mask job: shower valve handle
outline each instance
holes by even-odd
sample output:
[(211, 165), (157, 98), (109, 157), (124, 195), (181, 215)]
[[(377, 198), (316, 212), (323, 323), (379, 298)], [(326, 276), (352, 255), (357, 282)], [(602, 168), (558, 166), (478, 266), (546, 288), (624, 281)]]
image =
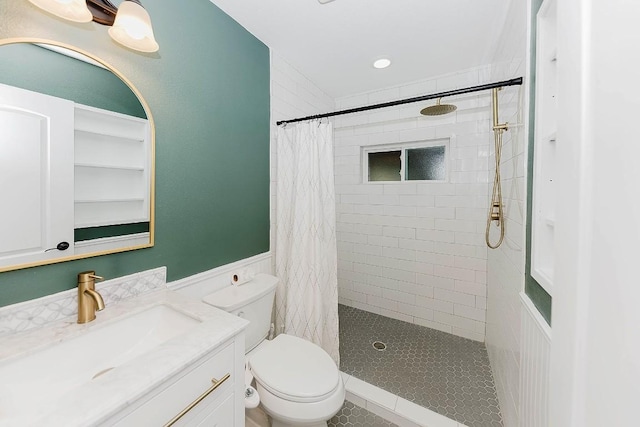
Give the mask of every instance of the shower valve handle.
[(492, 205), (491, 216), (491, 220), (500, 221), (501, 218), (500, 213), (500, 206), (499, 202), (493, 202)]

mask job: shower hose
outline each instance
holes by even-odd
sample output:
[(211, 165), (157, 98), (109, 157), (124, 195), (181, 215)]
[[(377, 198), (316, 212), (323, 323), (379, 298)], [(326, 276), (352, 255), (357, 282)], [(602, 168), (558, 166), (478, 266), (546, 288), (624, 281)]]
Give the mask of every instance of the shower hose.
[[(502, 197), (500, 169), (502, 144), (502, 138), (504, 129), (494, 129), (495, 155), (495, 172), (491, 202), (486, 224), (485, 239), (487, 246), (492, 249), (495, 249), (499, 247), (503, 241), (505, 232)], [(495, 220), (496, 224), (500, 231), (500, 236), (498, 241), (494, 244), (491, 243), (490, 238), (490, 230), (491, 222)]]

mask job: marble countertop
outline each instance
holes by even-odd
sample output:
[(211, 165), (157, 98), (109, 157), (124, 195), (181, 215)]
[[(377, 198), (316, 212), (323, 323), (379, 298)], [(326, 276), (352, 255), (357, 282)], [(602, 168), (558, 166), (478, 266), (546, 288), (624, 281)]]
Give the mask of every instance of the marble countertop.
[[(12, 391), (0, 380), (0, 426), (93, 426), (105, 421), (153, 389), (171, 376), (176, 374), (243, 330), (248, 322), (202, 302), (168, 290), (161, 290), (121, 301), (98, 313), (96, 320), (83, 325), (77, 324), (75, 318), (68, 318), (54, 322), (42, 328), (2, 338), (0, 342), (0, 368), (53, 346), (116, 322), (122, 319), (160, 305), (166, 305), (201, 322), (185, 333), (172, 338), (156, 347), (150, 352), (143, 354), (84, 384), (59, 395), (45, 396), (40, 403), (36, 398), (28, 403), (29, 412), (18, 416), (3, 417), (3, 396), (10, 396)], [(53, 360), (49, 369), (56, 370)]]

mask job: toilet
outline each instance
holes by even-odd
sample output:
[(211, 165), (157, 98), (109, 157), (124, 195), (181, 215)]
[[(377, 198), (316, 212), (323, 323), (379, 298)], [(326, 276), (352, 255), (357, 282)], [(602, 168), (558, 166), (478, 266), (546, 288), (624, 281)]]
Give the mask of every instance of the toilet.
[(246, 284), (230, 286), (204, 297), (202, 301), (250, 321), (249, 325), (245, 331), (245, 348), (248, 373), (253, 376), (262, 407), (272, 419), (272, 427), (306, 426), (311, 427), (327, 427), (327, 421), (341, 409), (345, 398), (345, 389), (339, 370), (329, 355), (317, 345), (292, 335), (280, 334), (272, 340), (267, 339), (270, 331), (272, 310), (278, 278), (265, 274), (259, 274)]

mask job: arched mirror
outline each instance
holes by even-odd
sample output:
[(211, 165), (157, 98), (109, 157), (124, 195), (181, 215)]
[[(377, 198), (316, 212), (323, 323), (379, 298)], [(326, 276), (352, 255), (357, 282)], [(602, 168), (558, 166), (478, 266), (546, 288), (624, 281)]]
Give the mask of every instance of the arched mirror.
[(38, 40), (0, 40), (0, 230), (0, 271), (5, 271), (154, 246), (154, 133), (153, 120), (147, 104), (137, 89), (119, 72), (92, 55), (69, 46)]

